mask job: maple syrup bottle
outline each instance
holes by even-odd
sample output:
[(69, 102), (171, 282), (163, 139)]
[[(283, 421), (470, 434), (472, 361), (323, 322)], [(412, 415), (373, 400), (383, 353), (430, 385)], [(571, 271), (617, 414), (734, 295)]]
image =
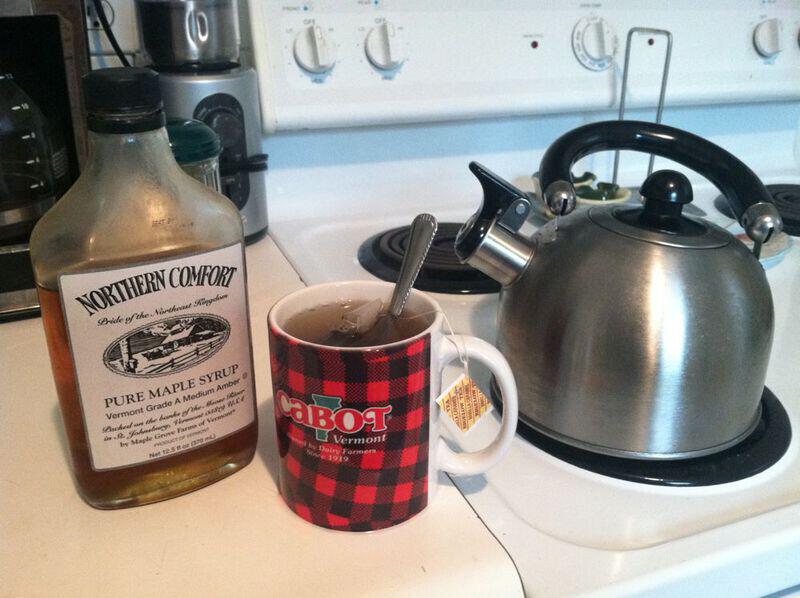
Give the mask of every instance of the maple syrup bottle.
[(254, 455), (257, 432), (242, 223), (234, 204), (184, 173), (173, 158), (168, 141), (157, 73), (148, 69), (116, 68), (95, 71), (84, 77), (91, 145), (90, 158), (77, 182), (37, 224), (29, 241), (47, 342), (76, 481), (81, 496), (95, 508), (115, 508), (146, 504), (180, 495), (216, 481), (246, 466)]

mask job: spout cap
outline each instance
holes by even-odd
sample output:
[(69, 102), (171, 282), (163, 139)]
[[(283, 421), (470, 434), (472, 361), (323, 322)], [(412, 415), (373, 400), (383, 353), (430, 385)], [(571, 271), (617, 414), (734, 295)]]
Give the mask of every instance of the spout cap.
[(517, 228), (522, 225), (530, 210), (530, 204), (525, 193), (477, 162), (470, 162), (469, 167), (470, 171), (478, 178), (483, 190), (483, 201), (478, 211), (470, 217), (460, 229), (455, 242), (455, 250), (459, 260), (463, 263), (467, 262), (481, 244), (493, 223), (500, 218), (510, 222), (510, 228)]

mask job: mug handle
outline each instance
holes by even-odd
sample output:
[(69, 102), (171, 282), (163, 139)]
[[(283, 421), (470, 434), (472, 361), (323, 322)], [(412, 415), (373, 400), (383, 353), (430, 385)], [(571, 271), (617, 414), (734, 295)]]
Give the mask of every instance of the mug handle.
[(443, 338), (440, 353), (440, 368), (459, 358), (458, 346), (462, 346), (470, 359), (474, 359), (486, 365), (494, 375), (499, 387), (503, 406), (501, 428), (494, 440), (486, 448), (473, 452), (455, 453), (442, 438), (438, 439), (436, 467), (449, 473), (459, 475), (473, 475), (485, 472), (499, 461), (508, 451), (516, 431), (518, 415), (517, 388), (509, 363), (493, 345), (475, 337), (463, 335), (451, 335)]

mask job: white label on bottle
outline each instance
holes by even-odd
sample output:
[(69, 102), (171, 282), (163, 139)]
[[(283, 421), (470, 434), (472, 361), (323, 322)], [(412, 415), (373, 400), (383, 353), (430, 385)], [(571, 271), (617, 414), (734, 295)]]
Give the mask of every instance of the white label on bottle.
[(62, 275), (59, 283), (93, 469), (105, 470), (149, 462), (187, 451), (222, 439), (255, 421), (255, 398), (242, 243), (217, 250), (129, 267)]

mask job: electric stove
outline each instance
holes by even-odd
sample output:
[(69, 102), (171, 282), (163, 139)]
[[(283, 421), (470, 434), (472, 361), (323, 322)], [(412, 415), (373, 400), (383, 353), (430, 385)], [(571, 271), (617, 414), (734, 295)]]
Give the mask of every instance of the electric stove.
[[(795, 2), (755, 3), (732, 10), (728, 2), (659, 1), (642, 5), (621, 0), (600, 4), (505, 1), (431, 4), (411, 0), (346, 6), (320, 0), (305, 12), (250, 3), (265, 129), (264, 150), (270, 154), (270, 234), (306, 284), (357, 279), (391, 279), (403, 249), (402, 230), (420, 212), (431, 212), (446, 226), (443, 239), (478, 208), (483, 192), (466, 167), (474, 159), (528, 192), (543, 152), (560, 135), (587, 122), (615, 118), (626, 31), (641, 24), (670, 30), (675, 38), (663, 123), (704, 136), (738, 156), (768, 184), (799, 184), (800, 164), (794, 153), (800, 109), (800, 13)], [(788, 234), (785, 246), (762, 261), (773, 293), (776, 327), (764, 398), (764, 427), (749, 445), (698, 466), (672, 484), (657, 484), (596, 467), (518, 434), (507, 457), (484, 475), (452, 478), (479, 517), (512, 557), (528, 594), (762, 595), (800, 584), (800, 312), (800, 251)], [(455, 331), (495, 340), (496, 289), (464, 286), (447, 262), (423, 284), (443, 309)], [(629, 119), (649, 120), (653, 115), (664, 57), (662, 38), (634, 39), (633, 52), (640, 61), (630, 79)], [(713, 206), (719, 191), (708, 182), (666, 160), (656, 159), (655, 167), (680, 169), (693, 181), (695, 204), (709, 220), (739, 234), (738, 224)], [(470, 433), (450, 441), (470, 451), (489, 443), (499, 425), (496, 415), (485, 417)], [(622, 153), (619, 183), (637, 187), (646, 177), (648, 156)], [(326, 64), (298, 67), (295, 41), (310, 27)], [(601, 152), (581, 160), (574, 172), (593, 171), (603, 180), (611, 179), (614, 154)], [(381, 70), (365, 38), (387, 36), (386, 47), (401, 65)], [(754, 44), (776, 39), (783, 50), (766, 58)], [(608, 64), (591, 58), (597, 52), (609, 54)], [(709, 35), (709, 24), (726, 36)], [(490, 381), (478, 375), (487, 393)]]
[[(776, 306), (776, 335), (767, 379), (770, 417), (779, 422), (767, 436), (762, 428), (746, 447), (681, 468), (679, 463), (643, 470), (633, 474), (608, 471), (608, 464), (592, 468), (549, 447), (546, 440), (532, 444), (528, 434), (518, 436), (504, 461), (482, 476), (452, 478), (480, 517), (508, 550), (531, 594), (544, 590), (571, 592), (591, 590), (669, 592), (700, 587), (692, 584), (748, 579), (760, 574), (761, 582), (747, 587), (772, 589), (800, 584), (800, 527), (800, 508), (800, 434), (791, 435), (800, 428), (800, 375), (796, 364), (800, 363), (800, 309), (792, 298), (800, 277), (800, 251), (793, 245), (778, 264), (765, 263)], [(433, 207), (425, 198), (404, 197), (402, 189), (381, 207), (380, 216), (335, 220), (323, 209), (300, 219), (273, 220), (271, 234), (307, 285), (342, 280), (379, 278), (360, 263), (359, 253), (383, 233), (408, 224), (418, 212), (429, 211), (443, 221), (463, 222), (479, 203), (482, 191), (467, 178), (456, 192)], [(497, 293), (432, 293), (457, 332), (472, 334), (494, 341)], [(713, 209), (713, 200), (718, 193), (711, 185), (695, 178), (695, 203), (718, 225), (736, 227), (733, 220)], [(466, 436), (452, 441), (473, 450), (488, 443), (498, 427), (497, 417), (488, 417)], [(366, 199), (348, 188), (341, 193), (327, 193), (324, 201), (348, 212)], [(667, 485), (655, 485), (641, 478), (666, 475)], [(466, 168), (466, 161), (453, 160), (452, 173)], [(378, 187), (384, 174), (372, 168)], [(498, 163), (509, 163), (508, 156), (497, 155)], [(523, 174), (515, 182), (525, 183)]]

